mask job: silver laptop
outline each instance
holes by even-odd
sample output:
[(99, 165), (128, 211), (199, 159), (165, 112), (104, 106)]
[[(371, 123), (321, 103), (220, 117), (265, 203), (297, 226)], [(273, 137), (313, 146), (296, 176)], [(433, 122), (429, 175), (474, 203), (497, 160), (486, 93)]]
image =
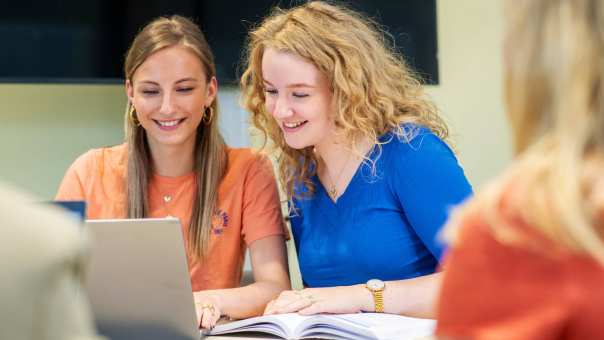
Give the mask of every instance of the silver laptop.
[(113, 339), (200, 339), (200, 333), (196, 323), (195, 309), (180, 223), (176, 218), (161, 219), (109, 220), (89, 220), (84, 224), (92, 235), (91, 250), (91, 257), (85, 283), (99, 332)]

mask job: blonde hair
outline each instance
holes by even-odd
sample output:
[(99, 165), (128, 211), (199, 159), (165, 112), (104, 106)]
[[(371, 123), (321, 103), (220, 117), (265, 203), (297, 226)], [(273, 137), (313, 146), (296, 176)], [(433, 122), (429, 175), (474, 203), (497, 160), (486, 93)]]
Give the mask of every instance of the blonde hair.
[[(188, 252), (203, 259), (207, 251), (211, 229), (211, 222), (217, 199), (219, 184), (223, 176), (226, 165), (225, 143), (218, 129), (218, 113), (217, 98), (204, 113), (204, 118), (197, 130), (194, 153), (194, 167), (196, 182), (196, 193), (192, 208), (191, 219), (188, 231)], [(132, 81), (135, 71), (148, 57), (160, 50), (177, 45), (186, 47), (199, 58), (209, 82), (216, 74), (213, 56), (208, 44), (198, 26), (188, 19), (180, 16), (157, 18), (144, 27), (136, 36), (126, 55), (124, 70), (126, 79)], [(148, 187), (152, 171), (151, 157), (145, 131), (136, 118), (136, 112), (132, 103), (128, 102), (125, 115), (125, 127), (128, 150), (127, 200), (129, 218), (146, 218), (149, 212)]]
[(511, 123), (517, 159), (506, 173), (470, 202), (449, 224), (453, 231), (463, 217), (482, 211), (497, 237), (506, 242), (514, 242), (515, 236), (507, 226), (506, 216), (501, 207), (510, 205), (515, 215), (550, 239), (572, 250), (587, 253), (604, 264), (603, 221), (604, 195), (604, 156), (604, 26), (604, 3), (599, 0), (529, 0), (517, 2), (508, 14), (505, 85), (507, 108)]
[(360, 156), (364, 156), (356, 147), (361, 138), (367, 138), (380, 147), (379, 137), (391, 131), (400, 137), (410, 140), (418, 129), (404, 128), (401, 124), (412, 123), (427, 127), (444, 140), (448, 134), (447, 127), (437, 114), (435, 106), (425, 98), (420, 81), (389, 45), (383, 31), (372, 21), (349, 9), (319, 1), (313, 1), (288, 10), (277, 8), (256, 28), (250, 32), (245, 61), (247, 66), (240, 81), (243, 97), (243, 106), (252, 113), (252, 124), (263, 133), (266, 142), (269, 138), (280, 152), (279, 169), (281, 185), (290, 199), (295, 195), (294, 186), (299, 183), (305, 186), (309, 194), (315, 192), (311, 178), (315, 173), (318, 161), (311, 147), (297, 150), (288, 146), (279, 126), (266, 110), (264, 88), (261, 64), (264, 51), (268, 48), (294, 53), (307, 60), (326, 76), (331, 86), (336, 110), (332, 118), (335, 122), (336, 132), (350, 142), (350, 149)]

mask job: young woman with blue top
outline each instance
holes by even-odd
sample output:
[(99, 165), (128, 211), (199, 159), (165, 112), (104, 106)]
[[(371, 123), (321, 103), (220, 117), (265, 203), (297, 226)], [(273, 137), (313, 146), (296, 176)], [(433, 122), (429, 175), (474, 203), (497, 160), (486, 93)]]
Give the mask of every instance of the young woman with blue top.
[(318, 1), (313, 1), (286, 11), (277, 9), (250, 33), (246, 68), (241, 81), (245, 106), (251, 112), (254, 125), (272, 141), (278, 150), (280, 180), (290, 202), (290, 217), (305, 290), (285, 292), (268, 304), (265, 314), (296, 312), (303, 314), (325, 313), (384, 312), (431, 318), (441, 274), (436, 273), (443, 250), (437, 236), (451, 208), (471, 195), (471, 188), (454, 154), (445, 141), (448, 131), (432, 103), (425, 98), (421, 84), (401, 59), (384, 42), (383, 32), (372, 22), (352, 10)]

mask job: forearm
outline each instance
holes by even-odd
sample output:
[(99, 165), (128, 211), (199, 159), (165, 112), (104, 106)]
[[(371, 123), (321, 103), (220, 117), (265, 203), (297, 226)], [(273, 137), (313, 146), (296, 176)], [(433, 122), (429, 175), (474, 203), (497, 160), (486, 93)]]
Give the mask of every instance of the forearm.
[(239, 319), (257, 316), (262, 314), (267, 303), (278, 296), (283, 290), (290, 289), (288, 282), (268, 281), (254, 283), (244, 287), (226, 289), (210, 290), (195, 292), (196, 301), (204, 296), (214, 296), (220, 303), (222, 314), (232, 318)]
[[(442, 273), (437, 273), (429, 275), (423, 276), (411, 279), (395, 281), (387, 281), (385, 290), (383, 291), (384, 305), (384, 312), (394, 314), (425, 318), (435, 318), (435, 310), (436, 300), (439, 292)], [(360, 302), (362, 311), (374, 312), (375, 306), (372, 293), (362, 284), (358, 286)]]

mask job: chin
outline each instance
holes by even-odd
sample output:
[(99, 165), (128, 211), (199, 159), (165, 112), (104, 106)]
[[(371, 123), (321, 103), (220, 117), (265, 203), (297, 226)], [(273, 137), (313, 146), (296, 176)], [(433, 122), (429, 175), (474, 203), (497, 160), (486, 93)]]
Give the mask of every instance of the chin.
[(302, 142), (303, 141), (292, 141), (285, 139), (286, 143), (289, 147), (294, 149), (299, 150), (312, 146), (311, 144)]
[(179, 138), (159, 138), (155, 140), (158, 145), (169, 146), (174, 147), (172, 146), (177, 146), (186, 144), (187, 140), (187, 138), (177, 137)]

